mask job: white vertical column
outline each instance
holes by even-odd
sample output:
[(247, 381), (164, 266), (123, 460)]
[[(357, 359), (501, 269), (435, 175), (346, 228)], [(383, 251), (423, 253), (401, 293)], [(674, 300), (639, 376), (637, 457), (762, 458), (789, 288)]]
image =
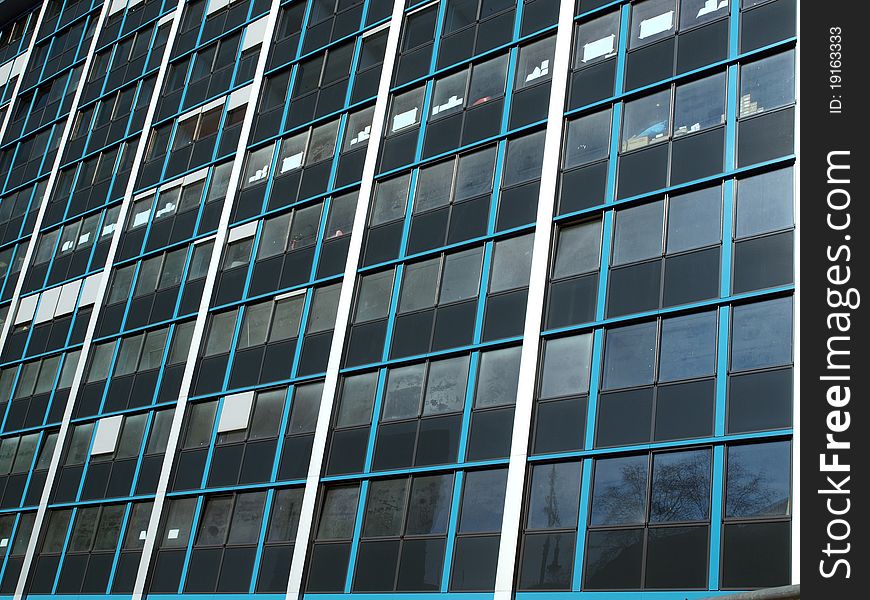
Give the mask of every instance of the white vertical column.
[(294, 600), (302, 595), (303, 575), (314, 516), (318, 487), (338, 381), (341, 359), (350, 318), (350, 313), (369, 204), (372, 195), (373, 183), (389, 101), (389, 91), (395, 64), (405, 4), (405, 0), (394, 0), (393, 8), (371, 126), (372, 134), (369, 139), (361, 178), (361, 182), (338, 304), (336, 319), (327, 366), (301, 509), (286, 595), (287, 600)]
[[(174, 412), (152, 510), (149, 521), (146, 538), (133, 590), (132, 600), (140, 600), (143, 596), (152, 556), (154, 552), (157, 532), (162, 511), (165, 504), (170, 474), (178, 444), (194, 371), (206, 323), (210, 301), (215, 284), (221, 256), (227, 237), (232, 209), (237, 192), (246, 153), (247, 143), (257, 109), (259, 94), (262, 84), (271, 42), (274, 35), (281, 0), (272, 0), (266, 19), (262, 43), (252, 82), (247, 88), (249, 95), (238, 142), (229, 178), (226, 197), (224, 201), (199, 307), (193, 330), (188, 357), (180, 386), (179, 396)], [(172, 45), (167, 43), (167, 53)]]
[(794, 363), (793, 374), (793, 409), (792, 472), (791, 573), (791, 582), (797, 585), (800, 581), (801, 554), (800, 549), (800, 483), (801, 449), (800, 402), (801, 398), (800, 387), (801, 353), (800, 338), (800, 313), (801, 297), (800, 268), (801, 231), (800, 222), (800, 125), (801, 121), (800, 84), (800, 58), (801, 54), (800, 27), (801, 3), (797, 2), (797, 13), (796, 34), (798, 38), (795, 50), (795, 127), (794, 150), (796, 157), (793, 171), (794, 177), (794, 221), (795, 225), (794, 246), (794, 278), (795, 283), (793, 325), (793, 359)]
[[(114, 231), (103, 270), (99, 277), (94, 306), (86, 331), (79, 360), (75, 370), (69, 395), (52, 457), (49, 466), (34, 524), (14, 596), (15, 600), (19, 600), (23, 597), (30, 567), (35, 554), (51, 491), (61, 458), (69, 428), (75, 402), (82, 380), (89, 348), (92, 342), (108, 284), (112, 264), (118, 248), (123, 228), (119, 224)], [(184, 0), (179, 0), (175, 12), (154, 88), (133, 159), (133, 165), (125, 191), (117, 223), (124, 223), (132, 201), (133, 193), (153, 121), (173, 42), (179, 26)], [(113, 3), (105, 2), (95, 29), (81, 77), (84, 82), (90, 70), (100, 33)], [(34, 231), (38, 231), (58, 173), (63, 153), (59, 151), (47, 186)], [(79, 83), (59, 148), (64, 147), (76, 115), (81, 94), (85, 86)], [(26, 270), (38, 236), (34, 233), (13, 297), (13, 307), (18, 298)], [(14, 320), (8, 318), (6, 326)], [(10, 308), (10, 317), (14, 314)]]
[[(31, 38), (26, 51), (15, 60), (23, 60), (20, 74), (13, 89), (13, 93), (9, 102), (6, 113), (0, 125), (0, 142), (2, 142), (4, 136), (20, 91), (24, 80), (24, 76), (27, 69), (32, 52), (39, 34), (39, 29), (42, 23), (47, 8), (48, 2), (44, 1), (40, 9), (33, 29), (31, 34)], [(3, 344), (0, 344), (1, 349)]]
[[(63, 156), (63, 150), (70, 135), (82, 93), (97, 45), (99, 34), (108, 13), (110, 3), (106, 3), (101, 10), (88, 52), (58, 146), (58, 150), (42, 198), (38, 200), (40, 206), (33, 228), (33, 234), (28, 243), (11, 300), (6, 320), (0, 330), (0, 350), (4, 346), (13, 322), (14, 315), (23, 287), (26, 271), (29, 266), (36, 248), (36, 244), (48, 202), (57, 179)], [(12, 116), (13, 106), (17, 99), (25, 77), (27, 66), (38, 36), (40, 27), (49, 2), (46, 0), (43, 4), (36, 22), (26, 55), (27, 60), (15, 86), (13, 96), (0, 129), (0, 142), (2, 140)]]
[(522, 514), (522, 503), (531, 421), (534, 402), (540, 335), (547, 280), (552, 225), (560, 160), (564, 110), (571, 53), (573, 18), (575, 3), (571, 0), (561, 0), (558, 21), (541, 179), (531, 263), (530, 279), (520, 364), (514, 421), (509, 461), (505, 502), (502, 523), (495, 585), (494, 600), (510, 600), (513, 596), (514, 573)]

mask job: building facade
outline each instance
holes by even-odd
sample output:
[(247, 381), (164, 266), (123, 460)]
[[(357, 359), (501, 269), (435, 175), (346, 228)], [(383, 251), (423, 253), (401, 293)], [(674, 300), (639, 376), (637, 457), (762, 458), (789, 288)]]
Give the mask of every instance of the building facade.
[(38, 5), (6, 0), (0, 46), (0, 597), (157, 598), (211, 595), (241, 598), (452, 597), (459, 599), (694, 599), (797, 581), (795, 327), (797, 1), (788, 0), (48, 0)]

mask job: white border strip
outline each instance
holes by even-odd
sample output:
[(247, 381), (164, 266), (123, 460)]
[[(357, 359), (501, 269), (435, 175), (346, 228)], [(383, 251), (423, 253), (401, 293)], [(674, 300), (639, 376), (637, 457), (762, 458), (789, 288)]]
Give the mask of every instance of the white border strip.
[(320, 477), (324, 456), (347, 330), (369, 205), (374, 185), (374, 178), (389, 101), (389, 91), (395, 64), (406, 0), (394, 0), (393, 8), (370, 131), (378, 133), (369, 138), (345, 267), (340, 293), (335, 324), (327, 366), (300, 514), (286, 595), (287, 600), (294, 600), (301, 597), (304, 580), (304, 572), (314, 515)]
[[(175, 408), (148, 527), (148, 531), (142, 553), (131, 600), (141, 600), (145, 593), (144, 589), (149, 575), (149, 569), (155, 546), (161, 515), (165, 502), (169, 479), (179, 440), (191, 384), (208, 315), (208, 310), (229, 228), (231, 214), (246, 154), (247, 142), (252, 127), (270, 48), (268, 42), (273, 37), (281, 0), (272, 0), (265, 27), (264, 40), (255, 69), (253, 81), (245, 89), (249, 91), (248, 102), (231, 171), (217, 232), (214, 238), (214, 244), (191, 339), (187, 362), (182, 378), (178, 400)], [(171, 48), (171, 44), (167, 43), (167, 53)], [(172, 26), (177, 28), (177, 21)]]
[[(31, 564), (35, 554), (41, 527), (46, 513), (51, 491), (65, 445), (65, 439), (68, 432), (78, 390), (81, 384), (89, 350), (94, 336), (97, 321), (107, 288), (112, 264), (118, 248), (129, 208), (132, 204), (132, 198), (156, 110), (157, 102), (165, 75), (172, 43), (180, 21), (180, 10), (185, 0), (179, 0), (169, 37), (166, 44), (154, 88), (133, 160), (133, 168), (129, 176), (116, 227), (111, 241), (103, 271), (97, 275), (98, 279), (93, 311), (89, 320), (57, 439), (54, 452), (51, 459), (38, 509), (14, 596), (15, 600), (23, 598)], [(43, 203), (35, 226), (34, 233), (16, 290), (16, 294), (20, 293), (29, 259), (34, 249), (43, 216), (57, 176), (63, 152), (59, 152), (46, 190)], [(82, 80), (88, 76), (102, 28), (111, 6), (111, 2), (106, 2), (100, 15), (82, 73)], [(79, 102), (84, 86), (80, 85), (77, 90), (63, 136), (59, 147), (64, 148), (77, 112)]]
[[(14, 60), (23, 59), (23, 64), (5, 113), (3, 120), (0, 124), (0, 143), (2, 143), (20, 93), (30, 60), (47, 7), (48, 2), (43, 2), (36, 21), (27, 51)], [(4, 347), (8, 332), (11, 328), (11, 324), (20, 294), (21, 286), (16, 285), (10, 302), (6, 320), (0, 330), (0, 350)], [(32, 252), (29, 247), (25, 254), (25, 260), (22, 264), (22, 268), (19, 272), (19, 283), (23, 280), (24, 268), (28, 265)], [(41, 205), (33, 231), (38, 232), (38, 227), (41, 223), (46, 207)], [(30, 241), (29, 246), (35, 246), (35, 235)], [(47, 199), (47, 195), (44, 195), (41, 203)], [(60, 147), (57, 155), (60, 156)]]
[(794, 249), (794, 278), (795, 284), (793, 316), (793, 365), (793, 398), (792, 479), (791, 566), (791, 582), (797, 585), (800, 581), (801, 554), (800, 549), (800, 498), (801, 482), (800, 475), (801, 457), (800, 440), (801, 433), (800, 422), (800, 371), (801, 367), (800, 324), (800, 307), (801, 295), (800, 272), (800, 239), (801, 235), (800, 220), (800, 96), (800, 2), (796, 2), (796, 29), (797, 41), (795, 49), (795, 129), (794, 152), (796, 156), (794, 167), (794, 220), (795, 226)]
[[(15, 288), (9, 310), (9, 314), (0, 335), (0, 348), (4, 344), (15, 315), (28, 268), (36, 247), (43, 219), (57, 179), (65, 147), (72, 129), (84, 88), (83, 83), (86, 79), (93, 61), (100, 33), (109, 11), (110, 3), (104, 3), (98, 18), (70, 109), (59, 141), (57, 154), (44, 190), (44, 194)], [(24, 597), (24, 591), (50, 494), (51, 483), (56, 473), (60, 458), (60, 453), (72, 413), (72, 395), (67, 404), (63, 421), (57, 438), (58, 442), (53, 453), (43, 491), (14, 595), (15, 600), (19, 600)], [(76, 373), (80, 372), (80, 366), (85, 361), (80, 359)], [(47, 5), (47, 1), (43, 6), (43, 11)]]
[(544, 149), (543, 163), (531, 264), (530, 278), (515, 411), (506, 489), (510, 491), (505, 498), (495, 585), (494, 600), (509, 600), (513, 598), (514, 576), (522, 514), (523, 495), (530, 430), (533, 409), (541, 327), (547, 280), (553, 215), (561, 152), (565, 102), (572, 45), (574, 2), (562, 0), (560, 4)]

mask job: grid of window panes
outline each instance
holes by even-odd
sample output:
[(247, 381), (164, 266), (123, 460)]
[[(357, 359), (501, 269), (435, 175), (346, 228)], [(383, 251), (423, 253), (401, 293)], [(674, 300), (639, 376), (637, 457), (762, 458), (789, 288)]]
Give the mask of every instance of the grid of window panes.
[[(570, 24), (558, 25), (560, 0), (396, 0), (369, 0), (50, 0), (35, 32), (36, 11), (0, 29), (0, 117), (10, 117), (0, 147), (0, 310), (10, 312), (0, 352), (0, 593), (59, 594), (284, 594), (299, 545), (304, 550), (303, 593), (491, 592), (507, 558), (517, 592), (677, 591), (688, 593), (763, 587), (790, 582), (794, 196), (795, 0), (574, 0)], [(529, 432), (514, 432), (523, 347), (538, 346)], [(543, 319), (525, 340), (527, 300), (543, 284)], [(554, 209), (544, 223), (537, 207), (551, 171), (557, 174)], [(523, 485), (508, 489), (508, 470), (526, 433)], [(551, 239), (546, 272), (531, 272), (535, 236)], [(502, 532), (506, 497), (523, 499), (519, 522)], [(557, 35), (571, 38), (567, 72), (555, 73)], [(310, 474), (318, 474), (313, 512), (301, 512)], [(343, 282), (352, 282), (349, 315), (337, 315)], [(499, 556), (502, 535), (517, 538), (515, 557)], [(550, 99), (553, 78), (567, 79), (566, 97)], [(563, 119), (548, 123), (550, 101), (563, 107)], [(297, 528), (311, 520), (309, 539), (297, 539)], [(136, 572), (148, 560), (143, 590)]]

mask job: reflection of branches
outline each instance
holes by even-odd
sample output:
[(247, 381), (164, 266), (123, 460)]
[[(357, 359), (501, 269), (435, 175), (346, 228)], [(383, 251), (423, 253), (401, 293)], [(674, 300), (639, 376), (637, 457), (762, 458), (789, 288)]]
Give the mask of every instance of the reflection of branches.
[(766, 472), (748, 468), (733, 455), (729, 459), (728, 472), (727, 476), (728, 480), (726, 500), (726, 516), (737, 517), (762, 516), (766, 515), (785, 514), (788, 510), (788, 496), (777, 488), (770, 485), (772, 478)]
[(608, 483), (605, 489), (596, 493), (603, 516), (602, 522), (617, 524), (637, 522), (642, 518), (643, 504), (647, 483), (647, 466), (645, 462), (627, 465), (621, 468), (621, 478), (612, 483)]
[(558, 498), (556, 490), (556, 469), (554, 464), (550, 470), (548, 478), (548, 484), (549, 490), (546, 499), (545, 511), (547, 515), (547, 528), (553, 528), (559, 525), (560, 521)]
[(650, 520), (656, 522), (699, 520), (708, 518), (710, 497), (709, 491), (710, 471), (709, 454), (705, 452), (687, 456), (687, 460), (655, 466), (655, 487), (652, 497), (650, 515)]

